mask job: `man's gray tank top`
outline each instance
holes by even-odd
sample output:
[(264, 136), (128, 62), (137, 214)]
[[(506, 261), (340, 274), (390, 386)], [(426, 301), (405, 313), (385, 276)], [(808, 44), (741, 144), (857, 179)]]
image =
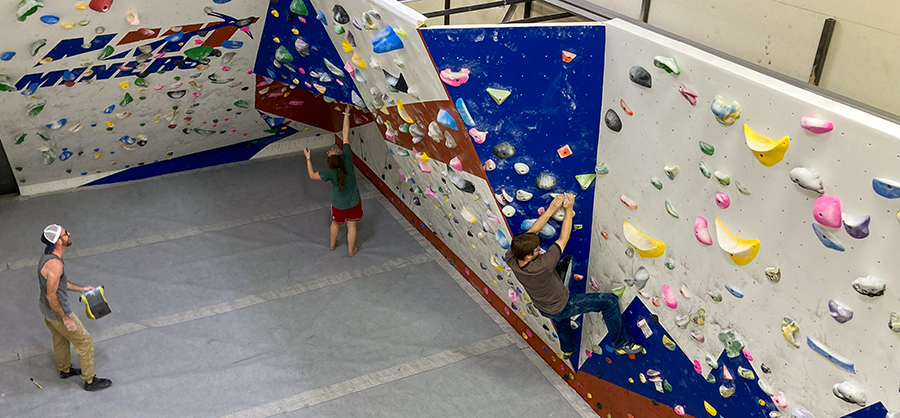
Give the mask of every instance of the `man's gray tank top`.
[(45, 254), (40, 258), (38, 269), (38, 278), (40, 286), (40, 309), (46, 319), (57, 321), (63, 320), (51, 309), (47, 296), (47, 282), (41, 273), (44, 266), (49, 260), (54, 259), (59, 260), (63, 265), (63, 273), (59, 280), (59, 285), (56, 294), (63, 311), (68, 315), (72, 312), (68, 303), (67, 277), (65, 271), (64, 262), (58, 256), (51, 254)]

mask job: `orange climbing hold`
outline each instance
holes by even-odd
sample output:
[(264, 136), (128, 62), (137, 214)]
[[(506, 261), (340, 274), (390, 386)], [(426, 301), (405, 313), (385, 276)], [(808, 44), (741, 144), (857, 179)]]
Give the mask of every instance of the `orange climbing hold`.
[(624, 112), (630, 116), (631, 116), (634, 114), (632, 110), (628, 106), (625, 102), (624, 99), (620, 99), (620, 106), (623, 110)]
[(577, 55), (571, 52), (570, 52), (563, 50), (562, 53), (562, 61), (566, 63), (568, 63), (575, 59)]
[(572, 155), (572, 151), (569, 145), (564, 145), (564, 146), (558, 149), (557, 152), (560, 158), (564, 158), (568, 157)]

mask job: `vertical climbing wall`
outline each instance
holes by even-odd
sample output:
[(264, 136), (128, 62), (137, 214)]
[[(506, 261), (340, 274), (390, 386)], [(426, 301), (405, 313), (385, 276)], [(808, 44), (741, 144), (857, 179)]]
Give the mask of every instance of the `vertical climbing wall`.
[[(898, 386), (900, 326), (890, 330), (891, 313), (900, 310), (900, 298), (893, 288), (900, 263), (891, 253), (900, 236), (896, 182), (900, 180), (900, 126), (791, 86), (626, 23), (617, 21), (607, 23), (607, 54), (603, 108), (607, 121), (601, 129), (598, 158), (609, 166), (609, 174), (597, 177), (594, 226), (606, 234), (594, 238), (590, 276), (624, 290), (623, 301), (631, 302), (625, 315), (631, 329), (648, 348), (648, 355), (613, 365), (597, 354), (587, 359), (580, 370), (600, 374), (607, 380), (695, 416), (708, 416), (706, 403), (723, 416), (766, 417), (772, 410), (788, 414), (801, 406), (818, 416), (884, 417), (886, 408), (900, 409)], [(603, 342), (589, 320), (582, 347)], [(667, 385), (646, 381), (655, 369)], [(786, 402), (787, 408), (777, 408), (767, 392)], [(681, 72), (677, 75), (664, 70), (676, 66), (667, 60), (674, 57)], [(806, 120), (807, 130), (800, 126), (804, 116), (834, 123)], [(732, 125), (718, 122), (714, 110)], [(650, 337), (642, 338), (641, 319)]]
[(264, 2), (238, 1), (208, 5), (166, 0), (150, 3), (127, 0), (116, 0), (106, 12), (92, 10), (87, 2), (40, 2), (24, 1), (21, 6), (9, 5), (10, 11), (19, 11), (23, 18), (7, 13), (0, 32), (5, 42), (0, 47), (0, 104), (7, 118), (0, 135), (23, 194), (32, 194), (79, 186), (128, 180), (247, 159), (277, 141), (290, 136), (307, 136), (306, 145), (324, 131), (284, 123), (272, 118), (262, 118), (254, 108), (254, 64), (266, 10)]

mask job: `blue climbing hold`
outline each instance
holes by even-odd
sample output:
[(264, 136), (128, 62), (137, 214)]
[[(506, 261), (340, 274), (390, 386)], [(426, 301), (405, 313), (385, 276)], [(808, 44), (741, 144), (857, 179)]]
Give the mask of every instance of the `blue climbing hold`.
[(122, 143), (127, 145), (131, 145), (136, 143), (136, 139), (129, 136), (124, 136), (119, 139), (119, 142), (123, 142)]
[(376, 53), (384, 53), (403, 48), (403, 44), (401, 39), (394, 31), (392, 27), (388, 25), (377, 32), (372, 41), (373, 47), (373, 51)]
[(446, 127), (454, 130), (458, 130), (458, 127), (454, 119), (449, 113), (442, 109), (441, 109), (437, 116), (437, 121), (442, 125)]
[(456, 107), (459, 114), (461, 118), (466, 125), (470, 127), (476, 125), (471, 115), (468, 110), (463, 98), (458, 98), (456, 101)]
[(214, 0), (212, 1), (216, 4), (225, 4), (230, 2), (232, 0)]
[(8, 52), (4, 52), (1, 54), (0, 55), (0, 60), (4, 61), (8, 61), (12, 59), (16, 54), (15, 52), (9, 51)]
[(113, 104), (101, 112), (104, 114), (111, 114), (114, 110), (116, 106), (116, 105)]
[(45, 125), (48, 129), (55, 130), (56, 130), (60, 129), (66, 125), (68, 119), (62, 118), (50, 124)]
[(872, 184), (874, 191), (879, 195), (886, 198), (891, 199), (895, 199), (900, 198), (900, 183), (894, 181), (881, 178), (873, 178)]
[(508, 250), (510, 247), (510, 242), (507, 236), (501, 230), (497, 230), (495, 236), (496, 239), (498, 243), (504, 250)]
[(239, 49), (243, 46), (243, 42), (239, 41), (227, 40), (222, 43), (222, 47), (228, 49)]
[(32, 83), (29, 85), (24, 89), (23, 90), (21, 94), (25, 96), (30, 96), (34, 94), (36, 92), (40, 85), (39, 83)]
[(317, 15), (316, 19), (320, 21), (321, 23), (327, 27), (328, 26), (327, 19), (323, 11), (321, 10), (319, 10), (317, 14)]
[[(556, 230), (552, 225), (546, 224), (538, 233), (539, 237), (543, 239), (550, 239), (556, 236)], [(530, 229), (533, 225), (537, 219), (526, 219), (521, 223), (520, 227), (522, 231), (526, 231)]]
[(60, 18), (56, 16), (52, 15), (45, 15), (40, 17), (40, 19), (43, 23), (52, 25), (58, 23), (60, 20)]
[(730, 293), (737, 298), (743, 298), (744, 294), (740, 288), (730, 285), (725, 285), (726, 290)]
[[(179, 42), (183, 37), (184, 33), (183, 31), (179, 31), (175, 33), (166, 37), (165, 40), (168, 42)], [(224, 42), (223, 45), (224, 47)]]
[(63, 75), (63, 80), (68, 81), (74, 81), (76, 77), (70, 70), (66, 70)]
[(845, 250), (844, 246), (829, 232), (817, 224), (813, 222), (812, 226), (817, 237), (823, 245), (829, 248), (840, 252), (844, 252)]
[(73, 153), (66, 148), (63, 148), (62, 152), (61, 153), (58, 158), (59, 161), (65, 161), (69, 159), (73, 154)]

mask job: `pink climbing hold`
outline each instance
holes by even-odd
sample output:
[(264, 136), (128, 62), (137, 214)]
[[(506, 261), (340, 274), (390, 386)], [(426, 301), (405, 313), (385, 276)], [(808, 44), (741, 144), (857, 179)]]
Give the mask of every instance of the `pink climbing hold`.
[(832, 131), (834, 127), (833, 123), (830, 121), (805, 116), (801, 118), (801, 126), (811, 132), (819, 134), (826, 133)]
[(153, 57), (156, 59), (158, 59), (164, 57), (166, 54), (166, 52), (160, 52)]
[[(384, 135), (387, 140), (395, 144), (396, 144), (397, 140), (397, 138), (390, 130), (386, 130)], [(420, 160), (420, 169), (423, 165), (421, 161)], [(425, 171), (424, 168), (422, 171), (428, 173), (431, 171)]]
[(430, 167), (426, 164), (421, 161), (418, 161), (418, 165), (420, 169), (423, 173), (431, 173), (432, 171)]
[(428, 188), (424, 191), (424, 195), (427, 197), (431, 198), (435, 198), (435, 199), (439, 198), (439, 195), (430, 188)]
[(231, 70), (232, 69), (228, 66), (224, 66), (220, 69), (222, 69), (222, 71), (227, 72)]
[(399, 167), (397, 170), (400, 176), (401, 180), (401, 182), (406, 182), (407, 180), (406, 176), (403, 173)]
[(155, 90), (159, 91), (160, 90), (161, 90), (165, 88), (165, 86), (161, 85), (159, 85), (155, 87)]
[(693, 360), (694, 370), (696, 373), (701, 374), (702, 374), (702, 368), (701, 363), (697, 359)]
[(468, 132), (469, 134), (472, 138), (475, 143), (480, 144), (484, 143), (486, 139), (486, 136), (488, 132), (481, 132), (474, 128), (471, 128)]
[(696, 239), (701, 243), (710, 247), (713, 243), (708, 227), (708, 223), (706, 219), (700, 216), (698, 216), (695, 221), (694, 231)]
[(538, 216), (544, 215), (545, 209), (544, 207), (539, 207), (537, 210)]
[(356, 77), (355, 72), (355, 68), (350, 61), (346, 61), (344, 67), (344, 68), (349, 74), (351, 78), (355, 78)]
[(199, 98), (201, 95), (201, 93), (199, 92), (194, 92), (193, 95), (195, 98)]
[(459, 158), (455, 157), (450, 160), (449, 165), (454, 169), (458, 171), (462, 171), (463, 170), (463, 166)]
[(723, 192), (716, 192), (715, 197), (716, 202), (717, 206), (723, 209), (730, 207), (731, 200), (729, 195)]
[(787, 408), (788, 404), (785, 396), (783, 392), (777, 392), (776, 394), (772, 396), (772, 399), (774, 403), (777, 407), (782, 408), (782, 409)]
[(833, 228), (840, 228), (842, 225), (842, 217), (841, 204), (839, 199), (825, 195), (821, 195), (816, 201), (814, 205), (814, 212), (813, 214), (816, 221), (821, 224)]
[(508, 296), (511, 303), (517, 303), (518, 301), (518, 294), (515, 288), (511, 287), (510, 287), (508, 291)]
[(685, 411), (683, 406), (679, 405), (677, 405), (674, 407), (674, 411), (677, 415), (682, 416), (686, 415), (685, 414)]
[(680, 84), (679, 91), (685, 99), (689, 101), (692, 106), (696, 106), (697, 103), (698, 93), (688, 88), (685, 84)]
[(494, 171), (492, 170), (496, 169), (496, 164), (493, 160), (489, 159), (483, 164), (483, 169), (487, 172)]
[(666, 304), (669, 308), (673, 309), (677, 308), (678, 304), (675, 292), (668, 284), (662, 286), (661, 295)]
[(743, 349), (742, 352), (745, 357), (749, 361), (753, 361), (754, 358), (753, 357), (751, 353), (748, 349)]
[(445, 83), (449, 85), (454, 87), (458, 87), (468, 81), (470, 72), (467, 68), (463, 68), (458, 72), (454, 72), (448, 68), (441, 71), (439, 74), (440, 79)]

